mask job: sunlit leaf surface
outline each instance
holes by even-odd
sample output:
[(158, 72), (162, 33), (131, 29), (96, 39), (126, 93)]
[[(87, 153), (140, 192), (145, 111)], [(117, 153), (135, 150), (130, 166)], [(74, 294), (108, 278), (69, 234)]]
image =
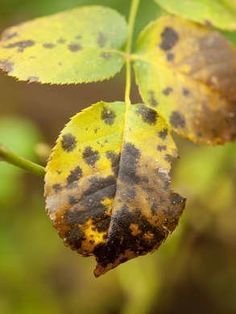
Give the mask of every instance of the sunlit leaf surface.
[(117, 12), (109, 8), (96, 6), (89, 6), (67, 11), (50, 16), (36, 19), (8, 29), (3, 33), (0, 44), (0, 68), (8, 73), (9, 75), (25, 81), (58, 84), (67, 84), (99, 81), (110, 78), (120, 71), (124, 61), (122, 56), (118, 50), (122, 48), (126, 40), (127, 32), (127, 26), (123, 17)]
[(236, 136), (236, 49), (219, 33), (206, 27), (174, 17), (166, 16), (150, 24), (141, 34), (138, 42), (135, 66), (136, 78), (140, 91), (145, 103), (154, 108), (164, 117), (175, 131), (195, 142), (214, 144), (222, 143), (233, 140)]
[(155, 0), (157, 4), (164, 8), (166, 11), (175, 15), (183, 17), (193, 21), (198, 22), (205, 25), (212, 25), (218, 28), (228, 30), (236, 30), (236, 18), (235, 20), (236, 12), (235, 0), (224, 1), (220, 0), (183, 0), (179, 1), (175, 0)]
[(45, 190), (47, 201), (47, 211), (54, 225), (67, 245), (85, 256), (94, 255), (98, 263), (94, 275), (98, 276), (124, 262), (139, 255), (143, 255), (157, 248), (161, 243), (176, 226), (184, 205), (184, 199), (171, 191), (169, 174), (171, 163), (176, 158), (176, 148), (165, 122), (155, 111), (142, 104), (133, 105), (126, 107), (123, 102), (108, 103), (100, 102), (74, 116), (62, 132), (54, 149), (47, 167)]

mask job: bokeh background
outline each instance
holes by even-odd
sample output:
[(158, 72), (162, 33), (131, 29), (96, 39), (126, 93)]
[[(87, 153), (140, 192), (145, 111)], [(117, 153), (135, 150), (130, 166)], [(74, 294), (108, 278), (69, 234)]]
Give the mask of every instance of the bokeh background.
[[(181, 313), (236, 314), (236, 144), (231, 143), (221, 147), (198, 146), (176, 137), (179, 148), (180, 157), (173, 170), (173, 188), (188, 199), (186, 208), (178, 228), (160, 249), (153, 254), (133, 260), (97, 279), (93, 277), (94, 260), (83, 258), (66, 248), (58, 237), (45, 213), (42, 180), (5, 163), (0, 162), (0, 314), (7, 314), (177, 314)], [(113, 80), (95, 84), (60, 87), (17, 82), (1, 73), (0, 78), (0, 141), (16, 152), (35, 161), (45, 164), (46, 157), (58, 134), (70, 117), (85, 107), (101, 99), (110, 101), (123, 99), (124, 81), (123, 72)], [(91, 1), (69, 0), (0, 0), (0, 29), (39, 16), (49, 14), (78, 5), (94, 3), (107, 5), (117, 9), (127, 16), (130, 1), (124, 0)], [(160, 13), (158, 7), (150, 1), (142, 0), (136, 31)], [(134, 85), (132, 99), (137, 102), (140, 98)]]

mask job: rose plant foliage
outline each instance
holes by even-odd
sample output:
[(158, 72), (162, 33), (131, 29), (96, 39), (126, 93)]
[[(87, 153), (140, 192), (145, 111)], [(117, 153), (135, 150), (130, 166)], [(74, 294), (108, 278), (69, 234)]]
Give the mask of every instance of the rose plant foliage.
[(132, 66), (143, 103), (133, 104), (126, 100), (111, 103), (100, 101), (74, 116), (61, 132), (53, 149), (46, 167), (45, 186), (46, 208), (49, 216), (63, 241), (72, 249), (84, 256), (95, 256), (97, 263), (94, 275), (98, 276), (128, 260), (153, 251), (161, 244), (176, 227), (185, 205), (185, 199), (171, 189), (171, 165), (178, 156), (177, 148), (172, 137), (172, 131), (196, 143), (213, 145), (223, 144), (236, 138), (236, 50), (233, 44), (225, 38), (224, 31), (231, 32), (236, 30), (235, 11), (222, 1), (172, 0), (155, 0), (163, 9), (161, 15), (141, 31), (134, 49), (129, 49), (130, 27), (125, 18), (111, 8), (99, 6), (86, 6), (40, 18), (7, 29), (2, 35), (0, 43), (0, 68), (11, 76), (24, 81), (46, 84), (74, 84), (94, 82), (110, 79), (120, 72), (123, 66)]

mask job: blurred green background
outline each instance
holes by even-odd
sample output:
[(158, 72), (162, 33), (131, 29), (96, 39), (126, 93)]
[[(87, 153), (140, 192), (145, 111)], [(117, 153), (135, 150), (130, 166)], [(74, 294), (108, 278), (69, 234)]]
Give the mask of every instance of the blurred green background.
[[(236, 190), (236, 144), (228, 144), (222, 147), (210, 147), (198, 146), (177, 138), (180, 157), (173, 170), (174, 189), (189, 199), (179, 227), (160, 249), (153, 254), (129, 262), (97, 279), (93, 277), (94, 260), (83, 258), (66, 248), (58, 237), (44, 211), (43, 181), (4, 163), (0, 164), (0, 314), (150, 314), (177, 314), (181, 313), (236, 314)], [(123, 73), (113, 80), (95, 84), (60, 87), (21, 83), (0, 73), (0, 140), (13, 150), (26, 157), (44, 164), (48, 149), (47, 145), (52, 146), (59, 132), (70, 117), (83, 108), (100, 99), (110, 101), (123, 99)], [(75, 0), (0, 0), (0, 29), (31, 18), (55, 12), (78, 5), (94, 3), (108, 5), (127, 15), (130, 1), (124, 0), (83, 1)], [(137, 27), (137, 31), (150, 20), (159, 14), (159, 8), (150, 1), (142, 0)], [(134, 85), (133, 101), (140, 100)]]

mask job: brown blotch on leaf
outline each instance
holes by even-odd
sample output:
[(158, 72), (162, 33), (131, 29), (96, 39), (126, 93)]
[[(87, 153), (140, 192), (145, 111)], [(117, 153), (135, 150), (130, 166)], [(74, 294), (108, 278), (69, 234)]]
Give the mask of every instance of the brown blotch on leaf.
[(166, 87), (162, 92), (165, 96), (169, 96), (173, 91), (174, 90), (170, 87)]
[(7, 60), (2, 60), (4, 61), (0, 61), (0, 69), (2, 69), (4, 71), (9, 73), (13, 71), (14, 67), (14, 64), (11, 62)]
[(83, 174), (82, 169), (78, 166), (72, 170), (71, 171), (67, 178), (67, 184), (69, 185), (75, 182), (76, 181), (77, 181), (81, 178)]
[(61, 144), (64, 151), (69, 152), (73, 151), (75, 149), (77, 142), (77, 141), (74, 135), (70, 133), (67, 133), (62, 136)]
[(179, 112), (177, 111), (173, 111), (171, 114), (170, 118), (169, 120), (172, 126), (176, 128), (184, 128), (186, 124), (184, 116)]
[(94, 166), (97, 161), (99, 160), (100, 156), (99, 152), (95, 150), (94, 150), (89, 146), (87, 146), (84, 150), (82, 156), (86, 163), (91, 166)]
[(56, 45), (52, 43), (45, 43), (44, 42), (43, 47), (47, 49), (51, 49), (55, 47)]
[(141, 116), (143, 121), (149, 124), (155, 124), (158, 116), (156, 111), (149, 108), (144, 105), (139, 105), (137, 110), (136, 113)]
[(9, 44), (3, 48), (11, 49), (14, 48), (18, 48), (17, 52), (22, 52), (27, 48), (31, 47), (35, 45), (35, 42), (32, 40), (24, 40), (26, 41), (21, 41)]
[(98, 33), (97, 42), (99, 47), (102, 48), (106, 45), (107, 41), (107, 39), (104, 33), (100, 32)]
[(175, 46), (179, 39), (179, 36), (177, 32), (171, 27), (166, 27), (162, 33), (161, 34), (162, 42), (161, 40), (160, 47), (161, 49), (166, 51), (170, 50)]
[(72, 52), (77, 52), (81, 50), (82, 48), (83, 47), (79, 44), (75, 43), (72, 43), (68, 45), (68, 49)]
[(104, 107), (101, 113), (101, 118), (106, 124), (111, 125), (113, 124), (116, 117), (116, 116), (115, 112), (105, 107)]

